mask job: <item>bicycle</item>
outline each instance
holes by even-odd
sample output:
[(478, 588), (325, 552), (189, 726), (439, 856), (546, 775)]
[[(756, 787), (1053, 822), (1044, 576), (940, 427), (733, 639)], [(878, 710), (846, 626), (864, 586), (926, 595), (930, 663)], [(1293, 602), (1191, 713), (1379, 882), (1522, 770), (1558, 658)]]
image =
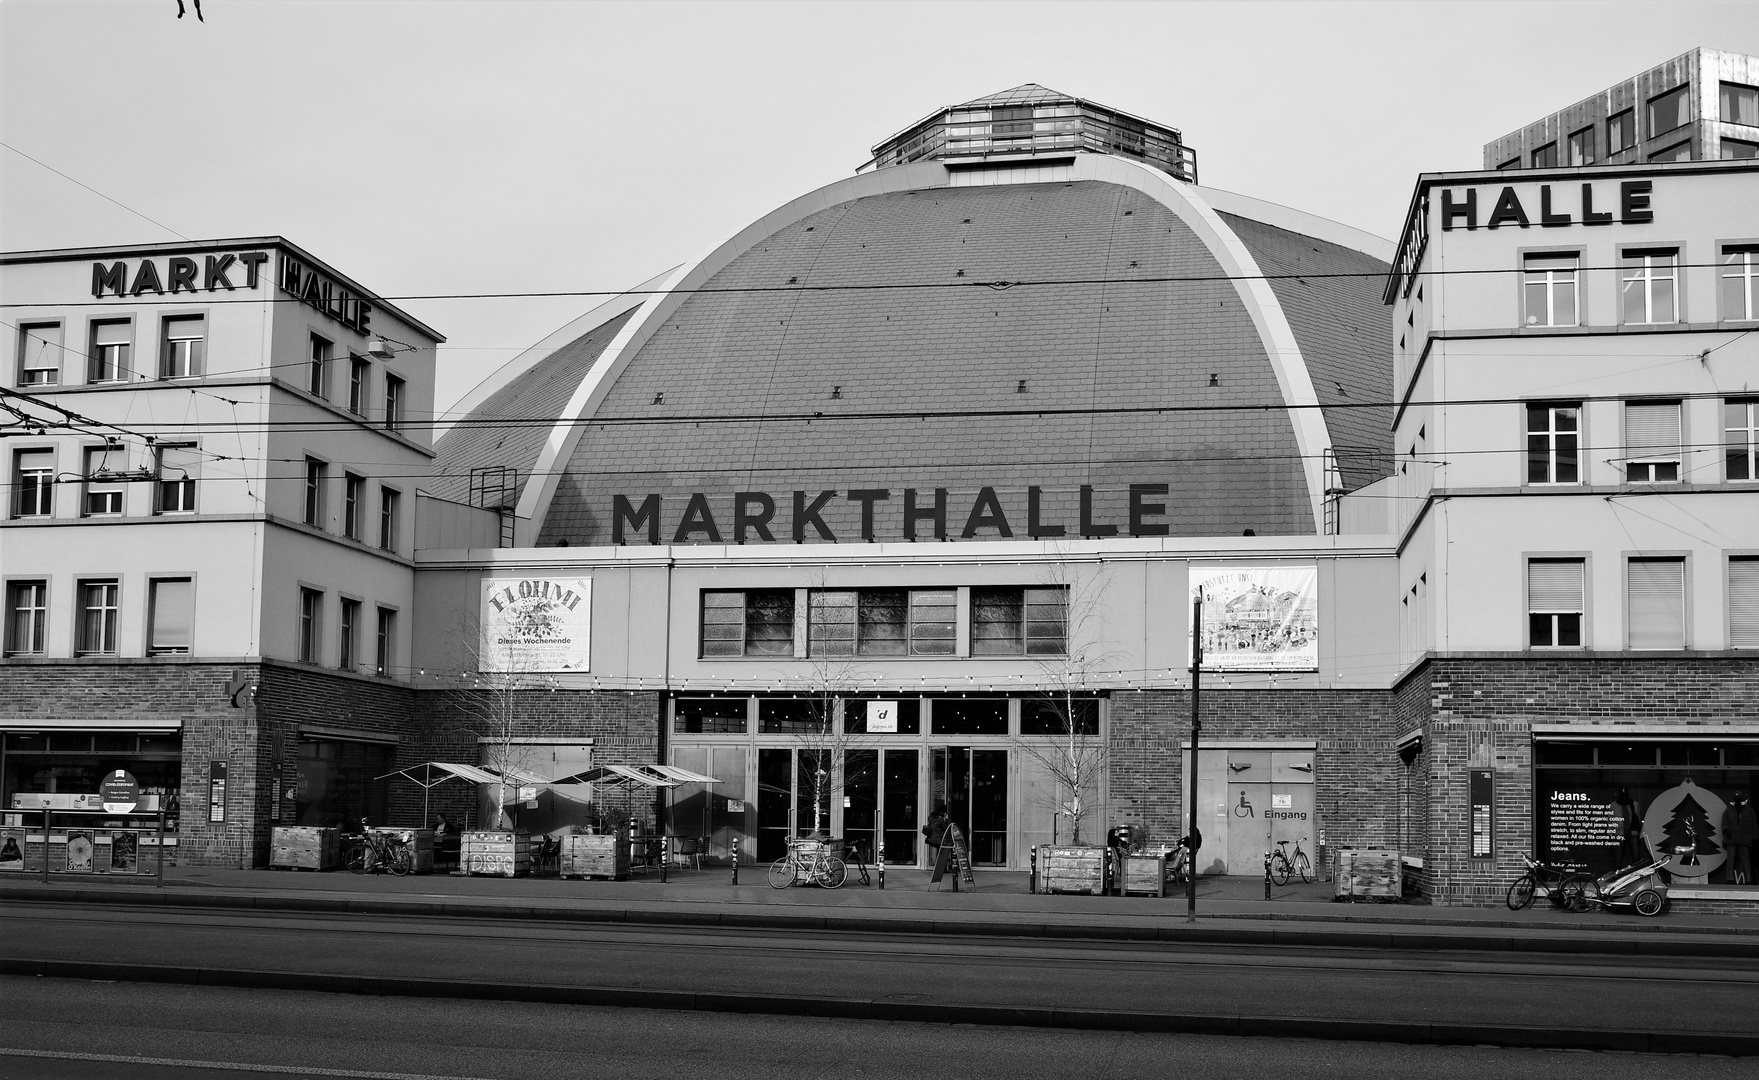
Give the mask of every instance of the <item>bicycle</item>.
[(1312, 871), (1309, 858), (1298, 841), (1292, 855), (1284, 850), (1290, 841), (1276, 841), (1277, 846), (1275, 850), (1267, 854), (1267, 865), (1274, 882), (1280, 886), (1287, 883), (1292, 874), (1298, 876), (1303, 884), (1310, 881)]
[(354, 842), (347, 855), (346, 864), (350, 872), (360, 874), (385, 870), (396, 876), (406, 876), (413, 868), (413, 856), (409, 843), (411, 836), (406, 832), (392, 834), (374, 833), (364, 817), (361, 822), (363, 831), (360, 836), (351, 838)]
[(836, 889), (844, 883), (848, 869), (843, 860), (830, 854), (826, 842), (821, 840), (792, 840), (788, 842), (788, 854), (774, 862), (767, 873), (771, 888), (782, 889), (800, 883), (816, 885), (829, 889)]
[(1524, 852), (1520, 855), (1527, 868), (1509, 887), (1505, 902), (1510, 910), (1521, 910), (1531, 905), (1537, 895), (1545, 895), (1553, 906), (1567, 911), (1580, 912), (1588, 909), (1587, 887), (1590, 879), (1585, 875), (1566, 868), (1535, 860)]
[(868, 842), (864, 840), (846, 841), (843, 842), (846, 868), (858, 874), (861, 884), (865, 886), (872, 885), (867, 865), (866, 847)]

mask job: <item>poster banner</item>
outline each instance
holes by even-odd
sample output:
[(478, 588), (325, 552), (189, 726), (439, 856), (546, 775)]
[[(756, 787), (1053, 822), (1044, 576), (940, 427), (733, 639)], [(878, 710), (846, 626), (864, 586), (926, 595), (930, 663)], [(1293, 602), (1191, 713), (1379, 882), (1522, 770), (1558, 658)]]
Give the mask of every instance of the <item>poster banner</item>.
[(1318, 669), (1317, 598), (1317, 568), (1312, 566), (1270, 566), (1250, 567), (1194, 566), (1190, 569), (1191, 598), (1203, 597), (1202, 651), (1204, 671), (1309, 671)]
[(591, 579), (538, 577), (486, 578), (483, 583), (482, 632), (479, 670), (510, 673), (541, 672), (585, 672), (590, 670)]

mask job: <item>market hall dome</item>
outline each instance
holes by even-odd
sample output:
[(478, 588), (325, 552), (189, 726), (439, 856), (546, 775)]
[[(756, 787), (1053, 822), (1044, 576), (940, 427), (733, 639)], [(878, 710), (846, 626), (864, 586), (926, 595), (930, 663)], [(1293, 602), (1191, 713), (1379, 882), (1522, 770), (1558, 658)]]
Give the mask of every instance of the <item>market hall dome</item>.
[[(1391, 244), (1335, 222), (1189, 182), (1196, 160), (1176, 131), (1031, 84), (937, 112), (880, 146), (861, 172), (794, 199), (687, 263), (582, 316), (484, 381), (437, 444), (436, 495), (516, 509), (522, 544), (843, 542), (1153, 536), (1311, 535), (1325, 531), (1326, 496), (1375, 481), (1388, 471), (1392, 325), (1379, 297)], [(1141, 130), (1135, 142), (1116, 136), (1124, 120)]]

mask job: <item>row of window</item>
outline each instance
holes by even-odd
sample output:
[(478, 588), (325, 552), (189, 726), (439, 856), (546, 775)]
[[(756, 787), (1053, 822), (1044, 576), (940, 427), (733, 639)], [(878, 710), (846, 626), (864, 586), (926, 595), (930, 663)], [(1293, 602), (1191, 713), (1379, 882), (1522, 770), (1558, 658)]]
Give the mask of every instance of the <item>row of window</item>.
[[(1670, 325), (1681, 321), (1680, 249), (1676, 247), (1623, 248), (1619, 255), (1619, 325)], [(1579, 250), (1524, 254), (1523, 261), (1522, 323), (1528, 327), (1575, 327), (1585, 325), (1581, 287), (1583, 253)], [(1759, 243), (1732, 243), (1719, 246), (1719, 318), (1724, 321), (1759, 321)]]
[[(302, 519), (304, 523), (321, 529), (327, 526), (327, 499), (330, 493), (329, 464), (321, 460), (308, 457), (305, 462)], [(366, 478), (351, 472), (344, 472), (342, 485), (341, 532), (346, 538), (365, 542), (366, 519), (371, 510), (366, 501)], [(383, 550), (395, 552), (397, 545), (401, 493), (381, 483), (377, 511), (377, 544)]]
[[(1067, 653), (1068, 598), (1066, 586), (902, 589), (774, 589), (731, 591), (710, 590), (702, 592), (700, 654), (704, 657), (823, 657), (954, 656), (958, 652), (960, 593), (968, 590), (970, 656), (1061, 656)], [(805, 604), (805, 641), (796, 643), (797, 606)]]
[[(1095, 695), (1051, 695), (1040, 698), (992, 698), (943, 695), (887, 696), (873, 699), (858, 697), (843, 698), (730, 695), (679, 697), (673, 701), (673, 731), (677, 734), (785, 735), (837, 733), (874, 736), (964, 735), (969, 736), (1052, 736), (1073, 734), (1095, 736), (1100, 733), (1100, 701)], [(870, 706), (882, 706), (890, 722), (869, 726)], [(1017, 732), (1010, 717), (1010, 704), (1018, 702)]]
[[(1625, 560), (1626, 648), (1633, 650), (1687, 649), (1686, 560), (1682, 557), (1635, 557)], [(1531, 558), (1527, 565), (1527, 642), (1531, 649), (1578, 649), (1590, 647), (1586, 633), (1587, 560), (1577, 557)], [(1759, 648), (1759, 556), (1731, 556), (1728, 561), (1728, 623), (1730, 648)]]
[[(329, 663), (325, 645), (326, 625), (326, 594), (321, 590), (301, 586), (299, 593), (297, 636), (297, 658), (302, 662), (321, 665)], [(363, 600), (340, 595), (336, 615), (335, 666), (340, 670), (357, 671), (365, 659), (365, 606)], [(375, 673), (382, 676), (390, 672), (394, 651), (396, 609), (377, 606), (372, 643)]]
[[(147, 655), (184, 654), (191, 652), (193, 625), (193, 579), (185, 576), (148, 579), (145, 646)], [(74, 591), (74, 652), (82, 656), (118, 655), (118, 631), (122, 614), (120, 578), (107, 577), (77, 580)], [(46, 652), (51, 608), (48, 580), (13, 580), (6, 584), (6, 621), (3, 646), (7, 656), (41, 655)]]
[[(1590, 124), (1569, 133), (1561, 152), (1557, 140), (1535, 147), (1527, 157), (1530, 168), (1592, 165), (1603, 158), (1598, 151), (1597, 125)], [(1688, 86), (1680, 86), (1650, 98), (1646, 105), (1647, 131), (1650, 139), (1685, 128), (1693, 120)], [(1719, 117), (1722, 122), (1752, 127), (1759, 136), (1759, 88), (1723, 81), (1719, 88)], [(1638, 141), (1635, 107), (1618, 111), (1606, 118), (1604, 138), (1605, 156), (1610, 157), (1634, 147)], [(1721, 140), (1722, 159), (1745, 159), (1759, 156), (1759, 140), (1734, 139), (1724, 136)], [(1649, 154), (1648, 161), (1663, 162), (1691, 160), (1689, 136)], [(1497, 168), (1505, 170), (1522, 168), (1522, 159), (1518, 156), (1502, 162)]]
[[(90, 322), (85, 377), (88, 385), (130, 381), (137, 373), (133, 318), (95, 319)], [(160, 319), (157, 376), (162, 379), (200, 378), (206, 371), (207, 317), (198, 315), (167, 315)], [(62, 321), (27, 321), (19, 324), (17, 384), (26, 389), (55, 387), (63, 382), (64, 349)], [(303, 373), (303, 385), (312, 395), (331, 400), (335, 345), (329, 339), (311, 333)], [(368, 412), (372, 390), (372, 364), (366, 357), (349, 353), (346, 396), (348, 410), (365, 418)], [(406, 395), (405, 381), (387, 371), (384, 376), (382, 425), (394, 431), (402, 426)]]
[[(1676, 401), (1632, 401), (1624, 403), (1624, 480), (1628, 483), (1674, 483), (1683, 480), (1682, 402)], [(1582, 402), (1534, 402), (1526, 404), (1527, 484), (1564, 485), (1582, 483)], [(1727, 481), (1759, 480), (1759, 398), (1753, 399), (1727, 399), (1723, 402), (1722, 443), (1723, 475)]]

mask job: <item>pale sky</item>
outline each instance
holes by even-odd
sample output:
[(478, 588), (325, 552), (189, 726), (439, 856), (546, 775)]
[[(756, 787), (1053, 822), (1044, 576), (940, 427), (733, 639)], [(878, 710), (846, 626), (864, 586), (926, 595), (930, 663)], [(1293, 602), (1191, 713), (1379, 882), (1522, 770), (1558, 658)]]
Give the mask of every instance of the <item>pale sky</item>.
[[(1177, 127), (1198, 155), (1201, 182), (1339, 220), (1389, 238), (1397, 231), (1418, 172), (1480, 167), (1482, 143), (1696, 46), (1759, 54), (1759, 3), (1001, 3), (609, 3), (490, 0), (203, 0), (204, 22), (176, 17), (178, 0), (6, 0), (0, 13), (0, 169), (0, 250), (281, 234), (383, 296), (620, 289), (695, 256), (778, 205), (856, 170), (874, 144), (941, 107), (1031, 81)], [(446, 406), (497, 365), (596, 303), (592, 298), (402, 299), (396, 302), (450, 338), (440, 355), (438, 403)], [(13, 152), (49, 165), (159, 224), (155, 225)]]

